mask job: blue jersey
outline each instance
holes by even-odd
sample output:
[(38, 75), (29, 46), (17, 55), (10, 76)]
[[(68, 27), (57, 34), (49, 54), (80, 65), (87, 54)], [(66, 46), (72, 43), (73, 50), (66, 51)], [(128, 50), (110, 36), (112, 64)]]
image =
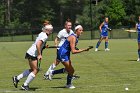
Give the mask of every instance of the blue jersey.
[[(59, 61), (66, 62), (70, 60), (70, 50), (71, 52), (70, 42), (66, 39), (65, 41), (59, 49), (58, 48), (57, 54), (57, 58)], [(73, 34), (69, 35), (71, 36), (75, 36), (76, 37), (76, 41), (75, 44), (76, 46), (78, 42), (78, 38)]]
[(138, 41), (140, 44), (140, 23), (135, 24), (137, 25), (138, 37)]
[(104, 24), (101, 29), (102, 30), (101, 35), (103, 37), (109, 36), (108, 35), (108, 23), (106, 22), (104, 22)]
[(139, 35), (140, 33), (140, 23), (137, 23), (137, 29)]

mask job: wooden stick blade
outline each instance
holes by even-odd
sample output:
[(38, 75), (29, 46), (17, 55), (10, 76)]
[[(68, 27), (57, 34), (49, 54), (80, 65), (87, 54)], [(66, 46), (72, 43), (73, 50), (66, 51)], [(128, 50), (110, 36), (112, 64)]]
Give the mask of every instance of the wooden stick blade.
[(135, 30), (124, 30), (127, 32), (132, 32), (132, 33), (137, 31)]

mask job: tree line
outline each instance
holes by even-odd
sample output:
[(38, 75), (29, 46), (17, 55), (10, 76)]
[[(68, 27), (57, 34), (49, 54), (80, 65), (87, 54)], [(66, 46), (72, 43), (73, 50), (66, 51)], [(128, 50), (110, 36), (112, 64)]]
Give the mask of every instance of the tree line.
[[(0, 3), (0, 28), (38, 28), (42, 27), (42, 25), (43, 21), (47, 19), (48, 20), (55, 26), (63, 26), (65, 20), (70, 19), (74, 23), (78, 23), (88, 28), (89, 27), (97, 28), (99, 24), (103, 21), (104, 17), (109, 17), (110, 22), (111, 26), (115, 27), (118, 26), (134, 26), (140, 14), (140, 0), (97, 0), (98, 2), (94, 3), (95, 0), (1, 0)], [(91, 23), (92, 20), (92, 25)]]

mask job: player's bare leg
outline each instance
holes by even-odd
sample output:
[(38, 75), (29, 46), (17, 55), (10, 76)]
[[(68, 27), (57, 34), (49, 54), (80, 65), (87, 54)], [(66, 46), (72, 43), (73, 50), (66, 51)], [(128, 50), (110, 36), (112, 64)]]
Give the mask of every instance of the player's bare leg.
[(27, 91), (28, 89), (29, 91), (29, 84), (35, 77), (38, 72), (37, 64), (37, 60), (29, 60), (29, 64), (31, 69), (31, 72), (28, 76), (24, 83), (21, 87), (23, 89)]
[(70, 88), (71, 89), (75, 88), (72, 84), (73, 75), (74, 73), (74, 69), (71, 64), (71, 61), (67, 62), (62, 62), (62, 63), (65, 67), (65, 68), (68, 73), (67, 77), (67, 81), (66, 88)]
[(105, 39), (105, 51), (109, 51), (110, 49), (108, 47), (108, 35)]
[(140, 43), (138, 41), (138, 57), (137, 61), (140, 61)]
[(99, 48), (100, 44), (104, 38), (102, 37), (100, 37), (100, 38), (96, 45), (95, 51), (98, 51), (98, 46)]

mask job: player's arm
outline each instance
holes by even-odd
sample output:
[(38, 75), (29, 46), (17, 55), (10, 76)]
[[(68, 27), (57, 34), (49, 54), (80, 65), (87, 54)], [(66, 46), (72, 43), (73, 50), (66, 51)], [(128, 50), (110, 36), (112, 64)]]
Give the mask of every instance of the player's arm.
[(41, 50), (41, 46), (43, 43), (43, 41), (41, 40), (39, 40), (36, 45), (37, 49), (38, 57), (37, 55), (38, 60), (41, 60), (42, 58)]
[[(56, 47), (58, 47), (59, 38), (57, 36), (54, 41), (54, 47), (58, 48)], [(45, 45), (47, 46), (43, 47), (43, 49), (48, 48), (49, 48), (49, 45)]]
[(73, 54), (80, 53), (84, 51), (88, 51), (88, 49), (78, 49), (80, 50), (75, 49), (75, 45), (76, 39), (74, 36), (71, 36), (67, 39), (69, 39), (70, 43), (71, 50)]
[(112, 31), (112, 29), (108, 27), (107, 28), (108, 31)]
[(55, 46), (59, 46), (58, 45), (59, 38), (57, 36), (54, 41)]
[(102, 31), (102, 27), (104, 24), (104, 22), (100, 24), (99, 29), (101, 33)]
[(108, 31), (112, 31), (112, 29), (111, 28), (107, 28)]
[(55, 46), (58, 46), (58, 44), (60, 40), (61, 37), (63, 37), (63, 31), (60, 31), (54, 41)]
[(135, 26), (136, 32), (137, 30), (137, 23)]

